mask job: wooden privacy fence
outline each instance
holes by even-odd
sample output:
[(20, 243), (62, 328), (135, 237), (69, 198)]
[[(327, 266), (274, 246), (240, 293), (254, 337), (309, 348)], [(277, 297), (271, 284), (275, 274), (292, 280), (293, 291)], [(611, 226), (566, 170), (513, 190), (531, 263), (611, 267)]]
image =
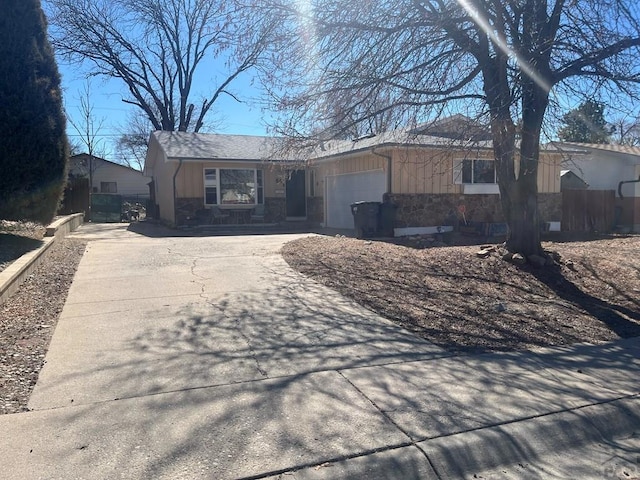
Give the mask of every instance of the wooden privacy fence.
[(61, 206), (58, 212), (59, 215), (65, 215), (82, 212), (88, 212), (89, 208), (89, 181), (87, 178), (77, 177), (68, 180), (61, 205)]
[(612, 231), (615, 225), (615, 190), (566, 190), (562, 192), (562, 230), (573, 232), (608, 232)]

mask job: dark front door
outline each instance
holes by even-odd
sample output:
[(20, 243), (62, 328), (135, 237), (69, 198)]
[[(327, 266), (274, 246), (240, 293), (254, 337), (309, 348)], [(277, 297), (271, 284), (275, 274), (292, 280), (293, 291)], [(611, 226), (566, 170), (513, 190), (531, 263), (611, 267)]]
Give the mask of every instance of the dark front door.
[(306, 217), (306, 202), (305, 179), (305, 170), (294, 170), (296, 171), (291, 171), (285, 186), (286, 190), (286, 217)]

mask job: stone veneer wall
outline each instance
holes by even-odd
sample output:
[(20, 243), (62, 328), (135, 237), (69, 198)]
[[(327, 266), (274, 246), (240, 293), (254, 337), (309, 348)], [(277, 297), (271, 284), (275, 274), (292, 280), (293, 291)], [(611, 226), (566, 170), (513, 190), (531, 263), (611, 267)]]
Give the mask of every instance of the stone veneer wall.
[(324, 222), (324, 197), (307, 197), (307, 220), (310, 222), (317, 223), (319, 224)]
[[(187, 217), (193, 217), (196, 211), (204, 208), (204, 197), (196, 197), (194, 198), (180, 198), (176, 199), (177, 222), (177, 226), (186, 224)], [(286, 219), (286, 202), (284, 198), (269, 197), (264, 199), (265, 205), (265, 222), (280, 222)]]
[(264, 201), (265, 205), (265, 222), (269, 223), (276, 222), (281, 222), (286, 220), (286, 199), (279, 197), (265, 197)]
[(177, 215), (176, 216), (176, 226), (185, 225), (188, 217), (194, 217), (196, 210), (202, 209), (204, 204), (204, 197), (194, 197), (192, 198), (177, 198), (175, 207)]
[[(476, 222), (501, 223), (505, 221), (502, 211), (499, 195), (481, 194), (475, 195), (445, 194), (386, 194), (387, 199), (398, 206), (396, 214), (395, 227), (435, 226), (444, 225), (458, 225), (464, 218), (458, 209), (462, 204), (465, 208), (464, 220)], [(541, 221), (561, 221), (562, 212), (562, 198), (560, 193), (552, 193), (550, 194), (539, 194), (539, 208)]]

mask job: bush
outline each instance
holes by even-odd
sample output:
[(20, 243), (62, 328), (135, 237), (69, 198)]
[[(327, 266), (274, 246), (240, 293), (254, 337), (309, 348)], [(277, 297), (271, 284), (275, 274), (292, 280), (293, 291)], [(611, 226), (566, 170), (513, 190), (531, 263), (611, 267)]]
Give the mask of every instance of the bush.
[(0, 122), (0, 219), (15, 220), (32, 220), (47, 224), (56, 213), (66, 180), (68, 151), (59, 75), (53, 52), (47, 37), (47, 25), (39, 0), (4, 0), (0, 19)]

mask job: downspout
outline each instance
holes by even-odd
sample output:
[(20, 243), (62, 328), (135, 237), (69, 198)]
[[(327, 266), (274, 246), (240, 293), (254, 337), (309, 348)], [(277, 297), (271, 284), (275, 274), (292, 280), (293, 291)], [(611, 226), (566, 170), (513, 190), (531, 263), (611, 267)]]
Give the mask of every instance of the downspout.
[(387, 184), (386, 193), (391, 195), (392, 191), (392, 155), (385, 155), (381, 153), (376, 152), (374, 147), (371, 148), (371, 153), (375, 155), (387, 159)]
[(637, 180), (623, 181), (619, 182), (618, 186), (618, 190), (619, 198), (624, 198), (622, 192), (622, 185), (628, 183), (640, 183), (640, 175)]
[(174, 226), (177, 226), (177, 213), (176, 202), (177, 198), (176, 187), (176, 178), (181, 168), (183, 163), (183, 158), (179, 159), (179, 164), (173, 176), (173, 191), (174, 213)]

